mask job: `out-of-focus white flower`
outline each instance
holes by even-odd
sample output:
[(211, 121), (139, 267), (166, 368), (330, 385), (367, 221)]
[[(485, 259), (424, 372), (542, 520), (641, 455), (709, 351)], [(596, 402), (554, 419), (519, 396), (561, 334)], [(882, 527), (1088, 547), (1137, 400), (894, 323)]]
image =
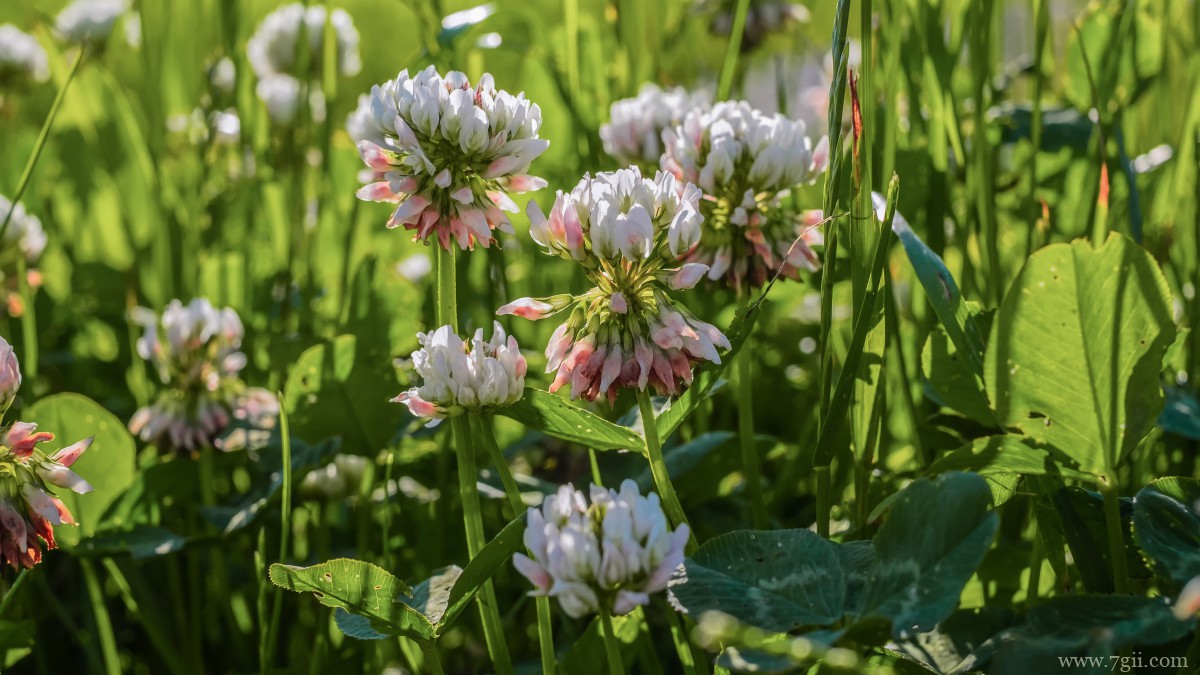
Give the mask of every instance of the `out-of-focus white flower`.
[(418, 252), (412, 254), (400, 261), (397, 265), (397, 272), (404, 278), (411, 282), (416, 283), (428, 275), (432, 270), (432, 262), (429, 256), (423, 252)]
[(558, 371), (550, 391), (570, 383), (573, 397), (593, 400), (603, 392), (612, 403), (621, 388), (645, 389), (649, 385), (662, 394), (674, 394), (691, 381), (693, 363), (700, 361), (720, 362), (718, 348), (729, 349), (731, 345), (719, 329), (695, 317), (673, 301), (667, 291), (690, 288), (708, 268), (696, 262), (679, 268), (677, 260), (695, 247), (701, 235), (700, 190), (691, 184), (681, 184), (670, 173), (658, 172), (653, 180), (644, 178), (636, 166), (614, 172), (587, 176), (569, 193), (559, 191), (549, 217), (544, 216), (535, 203), (530, 203), (531, 236), (551, 254), (579, 261), (596, 286), (584, 294), (519, 299), (498, 309), (496, 313), (536, 320), (573, 307), (569, 318), (555, 331), (546, 349), (547, 372)]
[[(397, 78), (371, 88), (371, 105), (374, 128), (352, 132), (366, 139), (359, 142), (360, 155), (371, 172), (371, 182), (357, 192), (360, 199), (398, 204), (387, 226), (415, 230), (414, 240), (436, 240), (446, 250), (456, 243), (462, 249), (491, 245), (493, 228), (511, 233), (511, 224), (504, 212), (518, 210), (509, 195), (540, 189), (547, 184), (541, 179), (528, 175), (531, 163), (548, 148), (548, 141), (538, 138), (541, 122), (540, 108), (519, 95), (496, 89), (491, 75), (486, 73), (474, 87), (462, 72), (449, 72), (444, 77), (432, 66), (413, 77), (403, 70)], [(382, 134), (385, 144), (369, 140)]]
[(447, 324), (429, 333), (419, 333), (417, 337), (422, 348), (411, 356), (414, 369), (422, 381), (421, 385), (399, 395), (392, 400), (406, 405), (413, 415), (429, 419), (427, 426), (435, 426), (446, 417), (460, 414), (464, 411), (505, 406), (516, 402), (522, 397), (527, 364), (514, 337), (508, 336), (498, 322), (494, 322), (492, 340), (484, 341), (482, 328), (477, 330), (471, 341), (463, 341)]
[(706, 92), (690, 92), (682, 87), (664, 90), (652, 83), (645, 83), (635, 98), (618, 100), (611, 105), (609, 122), (601, 126), (599, 133), (606, 153), (623, 163), (657, 166), (662, 152), (661, 138), (663, 130), (681, 123), (686, 115), (693, 110), (703, 111), (711, 108), (711, 96)]
[(6, 249), (15, 245), (28, 262), (34, 262), (39, 258), (45, 247), (47, 242), (46, 236), (39, 218), (27, 212), (23, 205), (19, 203), (14, 206), (7, 197), (0, 195), (0, 224), (4, 221), (13, 210), (7, 228), (3, 235), (3, 245)]
[(241, 128), (240, 121), (235, 108), (215, 111), (210, 115), (210, 124), (214, 133), (213, 138), (215, 143), (223, 145), (233, 145), (239, 141)]
[(1180, 621), (1186, 621), (1195, 617), (1200, 611), (1200, 576), (1191, 579), (1188, 583), (1187, 583), (1177, 599), (1173, 609), (1175, 617)]
[(796, 278), (799, 269), (816, 269), (820, 263), (810, 246), (806, 213), (789, 213), (779, 208), (791, 187), (814, 182), (827, 164), (828, 140), (825, 136), (816, 144), (807, 136), (805, 122), (762, 113), (745, 102), (721, 102), (710, 111), (689, 113), (682, 124), (664, 131), (663, 167), (682, 180), (694, 182), (706, 193), (704, 203), (708, 225), (699, 245), (686, 255), (685, 260), (709, 265), (709, 279), (725, 279), (737, 289), (745, 282), (761, 286), (780, 268), (785, 276)]
[(45, 51), (34, 37), (22, 31), (12, 24), (2, 24), (0, 28), (0, 86), (5, 86), (9, 83), (29, 84), (45, 82), (49, 77), (48, 59)]
[(330, 501), (342, 500), (358, 493), (367, 464), (367, 458), (355, 455), (338, 454), (325, 466), (309, 472), (300, 485), (300, 492), (303, 496)]
[[(247, 43), (247, 54), (252, 67), (259, 77), (280, 73), (303, 77), (311, 74), (298, 72), (298, 47), (301, 30), (306, 33), (308, 41), (307, 61), (314, 70), (320, 67), (324, 52), (324, 39), (327, 13), (324, 5), (312, 5), (306, 9), (303, 4), (293, 3), (278, 8), (265, 17)], [(337, 72), (344, 76), (357, 75), (362, 65), (358, 49), (359, 35), (349, 14), (339, 8), (328, 15), (337, 40)]]
[(514, 554), (514, 567), (534, 585), (531, 595), (556, 597), (568, 616), (579, 618), (603, 609), (617, 615), (623, 615), (649, 602), (651, 594), (664, 590), (671, 575), (683, 562), (689, 530), (686, 524), (671, 530), (656, 494), (642, 496), (633, 480), (625, 480), (617, 491), (592, 485), (589, 505), (582, 492), (568, 485), (545, 498), (542, 509), (529, 509), (524, 541), (530, 555)]
[(65, 41), (76, 44), (99, 42), (105, 40), (111, 32), (115, 23), (128, 9), (128, 0), (75, 0), (57, 15), (55, 23), (55, 31)]
[(135, 12), (130, 14), (126, 19), (124, 23), (124, 37), (127, 45), (136, 49), (140, 47), (142, 39), (141, 22), (141, 18), (140, 14)]
[(235, 419), (241, 419), (256, 427), (269, 426), (278, 412), (277, 400), (268, 391), (246, 387), (238, 375), (248, 361), (240, 349), (243, 332), (242, 322), (231, 308), (217, 309), (205, 298), (196, 298), (186, 306), (174, 299), (160, 317), (148, 309), (136, 308), (130, 319), (144, 327), (144, 334), (137, 342), (138, 355), (155, 366), (166, 388), (152, 405), (139, 409), (129, 423), (131, 432), (166, 449), (190, 451), (212, 446), (215, 438)]
[(223, 57), (214, 63), (210, 69), (209, 74), (210, 85), (215, 92), (223, 96), (229, 96), (233, 94), (236, 86), (236, 77), (237, 73), (235, 63), (228, 57)]
[(17, 357), (15, 351), (5, 338), (0, 337), (0, 417), (10, 408), (22, 383), (22, 378)]
[(266, 106), (270, 119), (277, 124), (284, 125), (289, 124), (294, 121), (299, 107), (301, 91), (301, 84), (299, 80), (289, 75), (281, 74), (272, 74), (260, 78), (256, 86), (256, 93)]

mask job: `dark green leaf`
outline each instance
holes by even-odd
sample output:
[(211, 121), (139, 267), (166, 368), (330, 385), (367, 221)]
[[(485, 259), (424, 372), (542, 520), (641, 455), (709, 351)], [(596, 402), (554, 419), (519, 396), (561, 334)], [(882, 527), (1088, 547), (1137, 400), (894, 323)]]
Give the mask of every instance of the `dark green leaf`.
[(1139, 492), (1134, 502), (1133, 526), (1135, 541), (1150, 558), (1154, 570), (1163, 577), (1181, 585), (1200, 574), (1200, 517), (1195, 509), (1200, 501), (1200, 482), (1193, 479), (1171, 477), (1155, 481)]
[(999, 518), (991, 509), (991, 492), (986, 481), (980, 476), (962, 473), (947, 473), (932, 479), (919, 479), (903, 490), (890, 509), (874, 540), (875, 563), (866, 587), (863, 617), (877, 616), (892, 620), (893, 635), (901, 637), (930, 630), (954, 610), (963, 587), (979, 565), (990, 545), (998, 525)]
[(983, 475), (1019, 474), (1024, 475), (1055, 475), (1094, 483), (1097, 479), (1096, 475), (1073, 468), (1074, 461), (1054, 447), (1037, 446), (1034, 440), (1011, 434), (978, 438), (971, 443), (941, 458), (928, 468), (928, 472), (934, 474), (949, 471), (970, 471)]
[[(724, 431), (716, 431), (702, 434), (691, 440), (667, 450), (664, 457), (669, 476), (675, 481), (684, 476), (712, 452), (730, 442), (735, 436), (732, 432)], [(636, 479), (640, 489), (645, 493), (654, 488), (653, 478), (649, 466), (646, 466)]]
[(164, 528), (145, 525), (136, 525), (131, 530), (106, 532), (82, 539), (76, 546), (75, 553), (83, 555), (113, 556), (126, 553), (134, 560), (165, 555), (179, 551), (188, 543), (189, 539), (178, 535)]
[(742, 530), (719, 536), (706, 542), (682, 566), (670, 583), (671, 592), (680, 606), (694, 619), (707, 611), (716, 610), (732, 616), (744, 623), (768, 630), (784, 632), (808, 625), (827, 625), (842, 617), (846, 592), (846, 582), (836, 545), (807, 530), (750, 531)]

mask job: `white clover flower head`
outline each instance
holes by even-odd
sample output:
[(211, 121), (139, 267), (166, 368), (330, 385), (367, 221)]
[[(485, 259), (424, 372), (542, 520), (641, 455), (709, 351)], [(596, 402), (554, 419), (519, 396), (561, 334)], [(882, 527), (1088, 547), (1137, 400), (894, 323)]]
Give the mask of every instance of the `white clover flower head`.
[(426, 426), (436, 426), (444, 418), (459, 414), (466, 410), (479, 410), (510, 405), (522, 398), (527, 364), (514, 337), (508, 336), (498, 322), (494, 322), (492, 340), (484, 340), (482, 328), (477, 330), (471, 340), (465, 342), (447, 325), (430, 332), (417, 334), (421, 349), (411, 355), (412, 364), (422, 384), (401, 394), (391, 400), (406, 405), (413, 415), (430, 420)]
[(129, 9), (128, 0), (75, 0), (56, 15), (55, 32), (65, 41), (74, 44), (97, 43), (105, 40), (110, 34), (116, 21)]
[[(357, 145), (360, 141), (369, 141), (377, 145), (386, 147), (390, 143), (375, 124), (372, 108), (372, 96), (368, 94), (360, 94), (356, 108), (347, 117), (345, 128), (352, 141)], [(363, 178), (364, 182), (369, 182), (372, 174), (368, 171), (367, 176)]]
[(225, 96), (230, 96), (235, 92), (237, 73), (236, 66), (230, 57), (222, 57), (211, 66), (209, 72), (209, 79), (211, 88), (220, 95)]
[(826, 136), (814, 144), (806, 134), (804, 121), (791, 120), (779, 114), (767, 115), (740, 101), (717, 103), (710, 112), (690, 112), (681, 125), (664, 131), (663, 168), (683, 180), (694, 182), (704, 191), (703, 205), (709, 226), (699, 245), (684, 260), (709, 265), (709, 279), (723, 279), (739, 290), (744, 282), (759, 287), (778, 271), (790, 278), (797, 278), (800, 269), (818, 269), (820, 261), (810, 247), (812, 238), (801, 214), (792, 213), (782, 206), (792, 187), (813, 183), (827, 165), (828, 143)]
[(609, 122), (601, 126), (599, 133), (606, 153), (622, 163), (656, 166), (662, 153), (661, 137), (663, 130), (681, 123), (686, 115), (693, 110), (708, 110), (711, 106), (711, 96), (705, 91), (691, 92), (681, 86), (665, 90), (652, 83), (645, 83), (634, 98), (618, 100), (611, 105)]
[(641, 495), (633, 480), (625, 480), (618, 491), (592, 485), (589, 503), (582, 492), (567, 484), (545, 499), (541, 509), (529, 509), (524, 541), (529, 554), (516, 553), (513, 560), (515, 568), (534, 585), (531, 595), (555, 597), (569, 617), (579, 618), (603, 609), (617, 615), (623, 615), (649, 602), (651, 594), (665, 590), (670, 576), (683, 562), (689, 530), (685, 523), (672, 531), (656, 494)]
[(494, 240), (492, 230), (513, 231), (505, 211), (514, 212), (518, 209), (509, 195), (544, 188), (546, 181), (528, 174), (532, 162), (547, 149), (549, 142), (538, 137), (541, 125), (541, 109), (523, 96), (496, 89), (491, 74), (486, 74), (473, 86), (463, 73), (451, 71), (443, 77), (432, 65), (412, 78), (405, 69), (397, 78), (371, 88), (372, 126), (360, 122), (351, 133), (359, 138), (360, 155), (370, 171), (367, 184), (357, 192), (360, 200), (394, 202), (397, 206), (387, 226), (414, 230), (414, 240), (435, 240), (446, 250), (455, 244), (466, 251), (478, 243), (487, 248)]
[(160, 317), (149, 309), (135, 308), (130, 319), (144, 328), (143, 336), (136, 342), (139, 356), (154, 365), (166, 387), (154, 403), (138, 410), (130, 422), (130, 431), (145, 440), (169, 449), (190, 451), (213, 446), (214, 438), (235, 419), (246, 420), (251, 427), (269, 427), (278, 413), (277, 401), (269, 392), (247, 387), (239, 377), (248, 360), (240, 350), (244, 329), (235, 311), (230, 308), (217, 309), (205, 298), (196, 298), (184, 306), (178, 299), (171, 302)]
[[(834, 72), (825, 65), (820, 57), (809, 55), (796, 55), (752, 65), (746, 72), (743, 83), (744, 99), (755, 108), (767, 114), (780, 113), (790, 118), (803, 121), (809, 134), (824, 135), (828, 127), (828, 113), (829, 93)], [(844, 123), (849, 124), (851, 115), (845, 115)]]
[[(312, 73), (299, 73), (299, 43), (301, 31), (306, 34), (308, 42), (308, 62), (315, 73), (323, 64), (325, 27), (327, 15), (324, 5), (314, 5), (307, 8), (301, 3), (293, 3), (278, 8), (265, 17), (247, 43), (247, 54), (252, 68), (260, 78), (273, 74), (287, 74), (300, 78), (308, 78)], [(337, 40), (337, 72), (344, 77), (358, 74), (362, 65), (358, 49), (359, 35), (349, 14), (341, 9), (336, 9), (327, 16)]]
[(25, 85), (46, 82), (50, 75), (47, 54), (35, 38), (11, 24), (2, 24), (0, 28), (0, 87), (12, 83)]
[(80, 494), (92, 493), (92, 486), (69, 468), (91, 445), (93, 438), (88, 438), (48, 454), (40, 448), (39, 444), (52, 441), (55, 434), (37, 431), (37, 424), (16, 421), (7, 426), (0, 434), (0, 564), (7, 563), (14, 568), (31, 568), (41, 561), (43, 541), (47, 549), (56, 548), (53, 526), (77, 524), (66, 505), (53, 494), (52, 488), (64, 488)]
[(306, 497), (332, 501), (342, 500), (356, 495), (360, 487), (367, 463), (367, 459), (361, 456), (344, 454), (337, 454), (327, 465), (307, 473), (299, 487), (300, 494)]
[(570, 316), (554, 333), (546, 350), (548, 372), (558, 371), (550, 391), (570, 383), (572, 396), (592, 401), (603, 392), (612, 404), (621, 388), (645, 390), (648, 385), (663, 394), (676, 394), (691, 381), (693, 364), (699, 361), (721, 362), (717, 348), (730, 349), (730, 343), (717, 328), (698, 319), (672, 299), (670, 292), (690, 289), (708, 270), (699, 262), (680, 266), (678, 260), (696, 248), (701, 234), (700, 190), (690, 183), (682, 184), (669, 173), (658, 172), (653, 180), (642, 177), (637, 167), (585, 177), (570, 193), (559, 192), (549, 217), (544, 216), (534, 203), (530, 203), (531, 236), (551, 254), (580, 262), (596, 287), (579, 296), (559, 295), (546, 298), (521, 298), (498, 309), (496, 313), (537, 320), (572, 307)]
[(37, 260), (45, 248), (47, 242), (47, 238), (39, 218), (32, 214), (28, 213), (23, 204), (18, 203), (14, 205), (7, 197), (0, 195), (0, 223), (9, 218), (7, 229), (3, 234), (3, 239), (0, 243), (5, 250), (15, 247), (26, 260), (31, 263)]

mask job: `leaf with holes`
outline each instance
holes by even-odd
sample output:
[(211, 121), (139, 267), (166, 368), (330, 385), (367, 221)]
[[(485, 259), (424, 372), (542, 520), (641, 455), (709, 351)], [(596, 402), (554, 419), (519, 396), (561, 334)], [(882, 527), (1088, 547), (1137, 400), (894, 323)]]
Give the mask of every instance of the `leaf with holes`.
[(1159, 377), (1164, 353), (1175, 337), (1170, 295), (1164, 276), (1149, 253), (1122, 235), (1113, 234), (1099, 249), (1085, 241), (1047, 246), (1031, 256), (1015, 279), (995, 317), (984, 363), (989, 399), (1002, 426), (1015, 427), (1034, 440), (1054, 446), (1073, 459), (1081, 470), (1102, 475), (1114, 470), (1152, 428), (1164, 405)]
[(310, 593), (323, 605), (344, 610), (367, 619), (372, 630), (386, 635), (402, 635), (422, 639), (431, 639), (435, 636), (433, 626), (427, 617), (401, 600), (401, 596), (411, 596), (411, 590), (403, 582), (380, 567), (361, 561), (341, 558), (310, 567), (291, 566), (277, 563), (270, 566), (269, 579), (278, 586), (295, 592)]

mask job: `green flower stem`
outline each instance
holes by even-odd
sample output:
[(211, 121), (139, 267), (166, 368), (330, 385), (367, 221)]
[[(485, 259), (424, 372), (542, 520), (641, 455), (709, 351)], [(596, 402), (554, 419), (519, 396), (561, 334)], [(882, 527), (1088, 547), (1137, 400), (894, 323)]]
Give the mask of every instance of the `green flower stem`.
[(1038, 530), (1038, 524), (1035, 516), (1032, 520), (1032, 549), (1030, 557), (1028, 583), (1025, 601), (1025, 608), (1033, 607), (1039, 600), (1039, 595), (1043, 562), (1045, 558), (1044, 546)]
[(100, 645), (105, 671), (109, 675), (120, 675), (121, 671), (120, 659), (103, 590), (92, 562), (86, 559), (79, 559), (80, 565), (83, 573), (89, 601), (93, 609), (97, 635)]
[[(515, 517), (522, 515), (526, 508), (506, 460), (497, 443), (489, 416), (477, 416), (474, 420), (478, 428), (478, 438), (482, 439), (499, 475)], [(543, 674), (552, 675), (556, 672), (556, 656), (554, 647), (549, 598), (545, 596), (537, 596), (535, 600), (537, 615), (539, 646)]]
[(14, 214), (16, 206), (20, 201), (31, 179), (33, 171), (44, 148), (51, 130), (65, 98), (65, 94), (83, 62), (86, 49), (81, 47), (78, 54), (66, 79), (57, 94), (36, 140), (34, 148), (24, 168), (16, 189), (11, 199), (12, 206), (0, 227), (0, 242), (4, 238)]
[(1123, 529), (1120, 512), (1119, 493), (1119, 485), (1115, 473), (1109, 472), (1105, 477), (1101, 487), (1104, 500), (1104, 510), (1107, 533), (1110, 547), (1110, 554), (1115, 592), (1119, 594), (1126, 594), (1130, 593), (1130, 587), (1124, 543)]
[(623, 661), (621, 656), (609, 611), (606, 607), (601, 606), (599, 613), (608, 668), (610, 675), (624, 675)]
[(678, 657), (684, 670), (685, 675), (697, 675), (701, 672), (697, 664), (703, 663), (703, 656), (689, 639), (685, 621), (678, 612), (668, 605), (665, 609), (672, 637)]
[[(486, 544), (479, 495), (477, 485), (477, 472), (475, 453), (469, 419), (462, 415), (451, 418), (450, 422), (453, 431), (458, 467), (459, 486), (465, 524), (469, 558), (474, 559)], [(478, 600), (486, 643), (496, 671), (499, 675), (509, 675), (513, 673), (493, 584), (490, 580), (484, 584), (478, 596)]]
[(830, 536), (831, 503), (831, 469), (829, 465), (814, 467), (816, 478), (816, 519), (817, 533), (821, 536), (826, 538)]
[[(469, 556), (473, 559), (485, 545), (485, 540), (480, 501), (477, 485), (477, 472), (471, 424), (467, 417), (460, 415), (449, 419), (458, 465), (457, 470)], [(489, 579), (482, 587), (477, 597), (486, 643), (497, 675), (512, 675), (513, 671), (506, 643), (493, 584)], [(458, 329), (456, 298), (455, 251), (437, 247), (437, 319), (440, 325), (449, 325), (456, 333)]]
[(38, 336), (36, 314), (36, 308), (34, 304), (36, 291), (31, 286), (28, 281), (28, 275), (27, 262), (23, 254), (18, 254), (18, 279), (20, 294), (24, 304), (21, 321), (24, 351), (21, 363), (25, 375), (31, 379), (36, 379), (38, 372)]
[[(279, 419), (282, 444), (282, 485), (280, 533), (279, 548), (277, 558), (278, 562), (284, 562), (288, 554), (291, 530), (291, 496), (292, 492), (291, 447), (288, 420), (282, 394), (278, 394), (280, 413)], [(283, 592), (279, 589), (274, 589), (274, 595), (270, 617), (270, 623), (266, 629), (265, 648), (261, 653), (262, 661), (260, 667), (263, 673), (270, 671), (270, 659), (275, 649), (282, 611)]]
[[(743, 349), (734, 357), (738, 424), (738, 435), (741, 452), (742, 467), (751, 514), (751, 521), (754, 529), (768, 529), (768, 510), (763, 493), (761, 463), (755, 437), (754, 420), (752, 368), (752, 357), (753, 349)], [(740, 293), (738, 303), (739, 307), (738, 312), (739, 316), (746, 316), (749, 303), (750, 293)], [(752, 335), (747, 335), (746, 346), (751, 345)]]
[[(667, 515), (675, 527), (688, 523), (687, 519), (669, 476), (662, 450), (661, 441), (658, 434), (655, 415), (649, 393), (645, 390), (639, 390), (638, 399), (651, 471), (656, 488), (660, 496)], [(689, 527), (689, 539), (686, 549), (688, 555), (694, 553), (698, 546), (694, 531)]]
[(21, 586), (27, 577), (29, 572), (30, 568), (23, 568), (13, 582), (2, 600), (0, 600), (0, 617), (2, 617), (11, 603), (17, 591)]
[(431, 675), (444, 675), (444, 671), (441, 662), (437, 647), (432, 641), (421, 641), (421, 648), (425, 663), (424, 666)]

